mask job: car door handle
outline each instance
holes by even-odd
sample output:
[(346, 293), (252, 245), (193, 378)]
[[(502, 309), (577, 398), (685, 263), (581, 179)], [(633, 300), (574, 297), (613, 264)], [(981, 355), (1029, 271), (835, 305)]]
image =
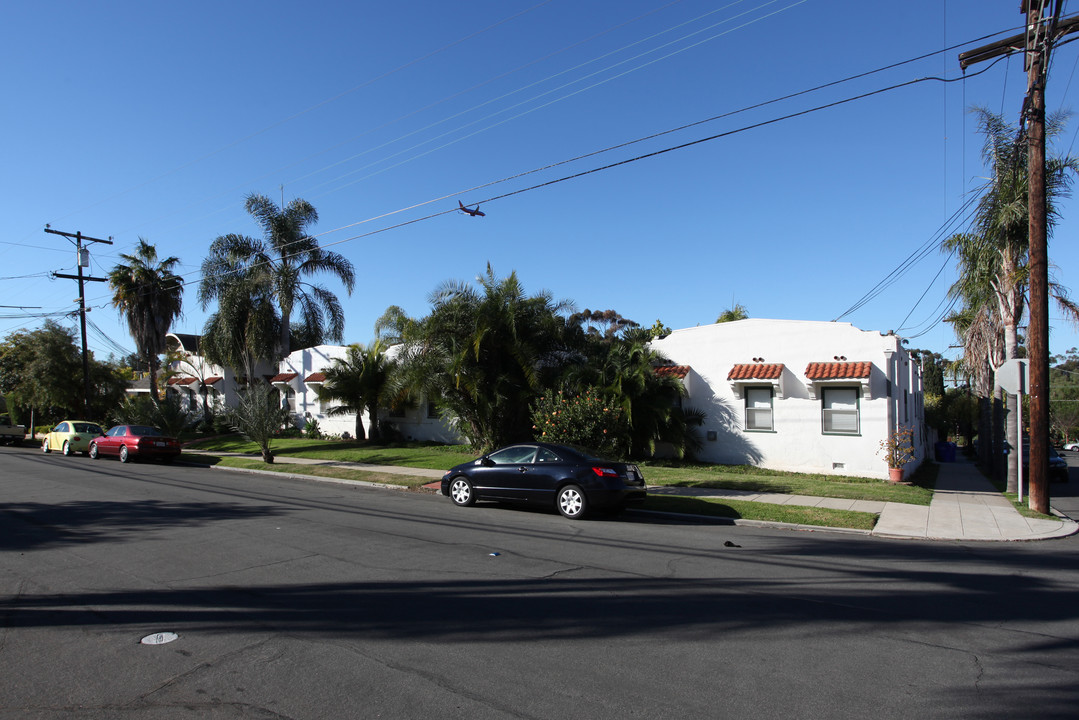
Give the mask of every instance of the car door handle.
[(519, 466), (518, 470), (520, 473), (524, 473), (527, 472), (527, 467), (523, 466)]

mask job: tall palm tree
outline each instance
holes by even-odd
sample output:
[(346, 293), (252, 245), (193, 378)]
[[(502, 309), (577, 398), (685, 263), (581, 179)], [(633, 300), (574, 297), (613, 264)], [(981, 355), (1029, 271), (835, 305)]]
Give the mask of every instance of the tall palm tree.
[[(974, 108), (979, 120), (979, 131), (984, 134), (983, 158), (992, 171), (983, 188), (971, 232), (954, 235), (943, 242), (943, 249), (957, 254), (960, 274), (950, 293), (962, 302), (960, 311), (951, 319), (968, 351), (968, 365), (983, 382), (990, 366), (995, 368), (1003, 361), (1018, 357), (1020, 324), (1026, 312), (1029, 272), (1027, 141), (1023, 135), (1000, 116), (982, 108)], [(1079, 159), (1056, 156), (1046, 160), (1047, 231), (1050, 236), (1060, 215), (1055, 200), (1069, 196), (1074, 172), (1079, 171)], [(1074, 320), (1079, 319), (1079, 308), (1068, 299), (1066, 290), (1055, 283), (1050, 283), (1050, 291), (1065, 314)], [(1018, 460), (1014, 453), (1008, 456), (1008, 490), (1015, 491), (1018, 480)], [(1063, 129), (1064, 115), (1055, 115), (1048, 120), (1046, 134), (1052, 138)], [(1007, 437), (1020, 443), (1016, 413), (1007, 414)]]
[(333, 365), (325, 370), (325, 382), (318, 393), (320, 398), (339, 402), (326, 412), (330, 415), (356, 414), (355, 434), (356, 440), (365, 440), (365, 435), (362, 420), (365, 410), (370, 416), (370, 439), (377, 442), (380, 438), (378, 423), (378, 408), (385, 405), (389, 387), (388, 382), (395, 366), (395, 362), (387, 358), (384, 345), (379, 339), (366, 348), (360, 344), (353, 344), (347, 348), (345, 357), (335, 359)]
[(291, 350), (290, 334), (293, 315), (298, 312), (302, 324), (313, 338), (339, 341), (343, 335), (344, 314), (336, 295), (323, 286), (304, 281), (309, 276), (326, 273), (336, 276), (351, 295), (355, 280), (354, 268), (349, 261), (337, 253), (323, 250), (316, 239), (307, 234), (307, 228), (318, 221), (317, 210), (307, 201), (295, 199), (281, 208), (263, 195), (251, 194), (246, 198), (245, 207), (263, 230), (263, 241), (234, 234), (218, 237), (211, 246), (209, 255), (203, 264), (203, 277), (199, 293), (203, 305), (228, 293), (231, 273), (218, 271), (225, 266), (246, 275), (252, 287), (260, 288), (259, 293), (273, 298), (280, 311), (277, 345), (277, 356), (286, 357)]
[(172, 256), (159, 261), (156, 248), (140, 238), (135, 254), (121, 254), (122, 263), (114, 267), (107, 277), (113, 293), (113, 304), (125, 319), (140, 355), (149, 364), (151, 395), (155, 401), (159, 399), (157, 376), (160, 365), (159, 355), (166, 350), (166, 336), (173, 321), (182, 315), (183, 281), (174, 271), (180, 260)]

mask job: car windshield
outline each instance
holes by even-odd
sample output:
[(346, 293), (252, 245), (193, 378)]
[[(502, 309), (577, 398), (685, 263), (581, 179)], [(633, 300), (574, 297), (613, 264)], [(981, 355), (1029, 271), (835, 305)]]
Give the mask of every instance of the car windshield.
[(157, 429), (149, 426), (130, 426), (128, 433), (129, 435), (138, 436), (160, 436), (161, 434)]
[(83, 433), (101, 435), (103, 434), (103, 430), (99, 426), (89, 423), (74, 423), (74, 429), (76, 433)]

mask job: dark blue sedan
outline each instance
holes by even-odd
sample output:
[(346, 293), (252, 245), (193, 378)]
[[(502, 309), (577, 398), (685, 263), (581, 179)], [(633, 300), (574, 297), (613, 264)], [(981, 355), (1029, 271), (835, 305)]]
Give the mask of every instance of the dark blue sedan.
[(570, 447), (545, 443), (523, 443), (506, 447), (450, 469), (441, 479), (441, 492), (459, 506), (470, 506), (478, 500), (491, 500), (526, 503), (555, 508), (565, 517), (575, 519), (584, 517), (591, 508), (619, 511), (631, 503), (641, 503), (647, 498), (644, 479), (637, 465), (602, 460)]

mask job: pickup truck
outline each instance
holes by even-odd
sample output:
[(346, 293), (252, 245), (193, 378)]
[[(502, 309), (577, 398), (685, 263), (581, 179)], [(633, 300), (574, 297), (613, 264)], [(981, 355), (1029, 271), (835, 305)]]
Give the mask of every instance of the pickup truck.
[(25, 427), (21, 425), (12, 425), (9, 415), (0, 415), (0, 442), (7, 444), (20, 445), (25, 437), (26, 431)]

